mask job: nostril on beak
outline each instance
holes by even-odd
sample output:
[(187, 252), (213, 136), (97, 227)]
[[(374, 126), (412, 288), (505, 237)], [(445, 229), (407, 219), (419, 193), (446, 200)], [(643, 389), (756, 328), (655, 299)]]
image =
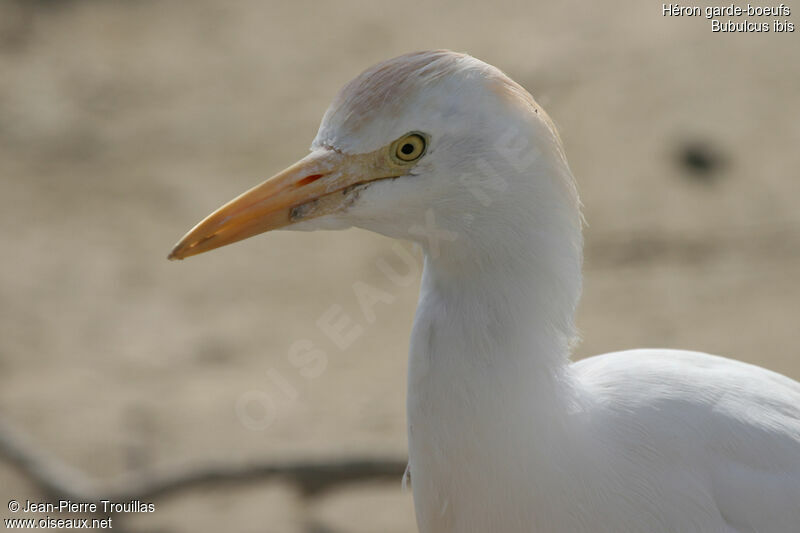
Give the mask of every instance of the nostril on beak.
[(323, 177), (323, 174), (313, 174), (299, 180), (295, 185), (295, 187), (300, 187), (305, 186)]

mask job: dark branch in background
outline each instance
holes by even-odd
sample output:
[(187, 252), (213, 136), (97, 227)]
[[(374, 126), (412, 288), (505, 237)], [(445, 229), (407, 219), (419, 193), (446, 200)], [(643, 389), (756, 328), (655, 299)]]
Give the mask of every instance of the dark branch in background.
[(92, 479), (82, 472), (67, 465), (41, 448), (28, 437), (0, 418), (0, 456), (20, 469), (51, 499), (69, 499), (82, 502), (98, 502), (102, 499), (115, 501), (150, 500), (163, 495), (197, 486), (218, 483), (252, 482), (277, 479), (293, 484), (309, 497), (338, 485), (379, 480), (390, 480), (399, 483), (406, 467), (406, 460), (387, 458), (349, 458), (331, 460), (293, 461), (270, 463), (251, 461), (232, 464), (205, 464), (166, 469), (152, 475), (128, 475), (106, 483)]

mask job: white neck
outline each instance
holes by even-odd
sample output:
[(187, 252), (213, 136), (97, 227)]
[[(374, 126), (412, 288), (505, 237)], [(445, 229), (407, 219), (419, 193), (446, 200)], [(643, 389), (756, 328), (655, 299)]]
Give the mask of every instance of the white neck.
[(447, 242), (435, 256), (427, 249), (420, 298), (412, 334), (408, 384), (408, 415), (412, 481), (417, 506), (455, 505), (461, 491), (507, 489), (493, 486), (486, 479), (512, 479), (519, 474), (513, 471), (533, 462), (549, 465), (553, 448), (564, 441), (564, 414), (579, 400), (573, 388), (568, 364), (569, 346), (574, 334), (573, 317), (580, 291), (581, 242), (579, 212), (566, 201), (561, 207), (556, 194), (550, 197), (549, 212), (534, 223), (531, 213), (536, 206), (509, 195), (508, 203), (496, 206), (514, 226), (496, 226), (497, 236), (478, 219), (452, 242)]
[[(517, 235), (522, 242), (509, 242), (508, 237), (480, 246), (458, 240), (447, 245), (435, 259), (429, 251), (426, 256), (419, 303), (412, 336), (409, 373), (409, 415), (413, 414), (412, 405), (423, 401), (426, 414), (449, 402), (448, 398), (433, 398), (449, 392), (451, 398), (467, 394), (475, 402), (481, 394), (489, 396), (507, 408), (531, 412), (539, 407), (546, 412), (552, 412), (552, 405), (564, 391), (570, 343), (574, 334), (573, 315), (580, 288), (579, 281), (561, 279), (579, 272), (580, 255), (571, 259), (579, 265), (563, 265), (534, 234)], [(455, 406), (471, 417), (493, 403), (488, 398), (485, 404)], [(537, 405), (537, 398), (547, 403)], [(436, 418), (439, 423), (447, 418)]]

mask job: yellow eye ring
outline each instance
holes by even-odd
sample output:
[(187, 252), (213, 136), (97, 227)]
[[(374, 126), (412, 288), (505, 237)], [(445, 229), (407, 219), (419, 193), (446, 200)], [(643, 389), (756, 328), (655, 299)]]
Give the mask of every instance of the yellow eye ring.
[(410, 133), (395, 142), (394, 155), (400, 162), (406, 163), (415, 161), (424, 155), (427, 143), (425, 137), (418, 133)]

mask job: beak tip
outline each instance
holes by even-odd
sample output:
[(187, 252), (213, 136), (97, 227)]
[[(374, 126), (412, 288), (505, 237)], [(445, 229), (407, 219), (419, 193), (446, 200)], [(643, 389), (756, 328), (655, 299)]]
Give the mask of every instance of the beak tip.
[(171, 261), (181, 260), (184, 258), (180, 253), (179, 246), (175, 246), (170, 252), (167, 256), (167, 259)]

